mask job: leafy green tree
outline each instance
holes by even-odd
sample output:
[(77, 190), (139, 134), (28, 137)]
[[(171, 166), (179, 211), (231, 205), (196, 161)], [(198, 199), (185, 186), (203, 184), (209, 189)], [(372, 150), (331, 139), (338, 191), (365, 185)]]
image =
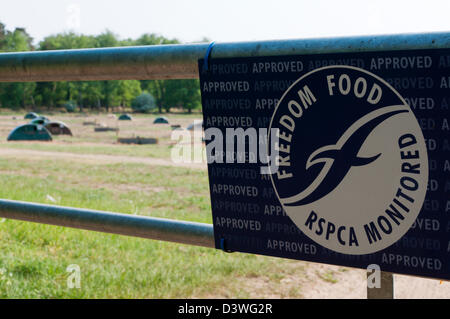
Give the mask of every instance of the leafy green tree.
[(175, 39), (168, 39), (162, 36), (152, 33), (151, 34), (147, 33), (142, 35), (136, 40), (134, 44), (139, 46), (144, 45), (157, 45), (176, 44), (180, 44), (179, 40)]
[(67, 112), (75, 112), (77, 105), (76, 107), (76, 102), (74, 101), (69, 101), (65, 103), (64, 106)]
[(89, 84), (89, 82), (80, 81), (78, 82), (72, 82), (75, 88), (75, 95), (73, 98), (77, 103), (80, 109), (80, 112), (83, 112), (85, 107), (83, 93), (86, 89)]
[[(146, 90), (152, 97), (152, 108), (156, 105), (161, 113), (164, 108), (165, 112), (170, 112), (171, 107), (181, 107), (189, 112), (200, 105), (200, 96), (197, 80), (157, 80), (147, 81), (125, 80), (123, 81), (95, 81), (61, 82), (15, 83), (6, 83), (0, 84), (0, 106), (15, 107), (37, 106), (58, 107), (66, 107), (69, 103), (74, 110), (76, 104), (82, 112), (85, 108), (96, 108), (105, 107), (109, 111), (112, 106), (119, 105), (125, 107), (131, 106), (134, 99)], [(94, 36), (78, 34), (72, 32), (56, 34), (47, 37), (39, 43), (38, 50), (55, 50), (111, 47), (137, 45), (155, 45), (178, 44), (178, 39), (169, 39), (159, 35), (151, 33), (144, 34), (137, 39), (129, 39), (121, 40), (112, 32), (107, 30), (101, 34)], [(7, 31), (4, 25), (0, 23), (0, 51), (12, 52), (34, 50), (31, 38), (24, 29), (18, 28), (13, 31)]]
[(162, 109), (167, 105), (166, 94), (166, 80), (143, 80), (145, 81), (141, 81), (141, 86), (144, 91), (148, 91), (149, 92), (154, 96), (156, 104), (158, 108), (158, 112), (162, 114)]
[[(167, 91), (167, 80), (145, 80), (141, 82), (142, 91), (143, 90), (150, 92), (155, 99), (158, 109), (159, 113), (162, 113), (162, 109), (165, 109), (166, 111), (170, 110), (171, 105), (169, 104), (168, 97), (171, 93)], [(156, 45), (177, 44), (180, 42), (176, 39), (168, 39), (163, 37), (156, 34), (144, 34), (135, 41), (135, 45)]]
[(106, 47), (116, 47), (121, 45), (116, 35), (112, 32), (108, 30), (107, 31), (95, 37), (95, 47), (99, 48)]
[[(50, 107), (59, 106), (64, 106), (66, 102), (72, 100), (76, 101), (82, 111), (84, 104), (91, 107), (99, 105), (98, 104), (99, 93), (97, 91), (97, 87), (93, 88), (90, 88), (92, 82), (50, 82), (48, 83), (38, 83), (38, 87), (37, 90), (39, 95), (36, 98), (40, 105), (45, 105)], [(91, 48), (96, 46), (96, 38), (92, 36), (80, 35), (72, 32), (68, 32), (49, 36), (39, 43), (39, 50), (59, 50), (72, 49)], [(88, 92), (93, 96), (86, 96), (86, 92)]]
[(44, 38), (44, 40), (39, 43), (39, 50), (55, 50), (72, 49), (91, 48), (96, 47), (96, 40), (94, 36), (79, 35), (70, 31), (69, 33), (63, 33), (50, 36)]
[(115, 100), (117, 96), (118, 81), (102, 81), (98, 84), (100, 84), (102, 92), (102, 99), (101, 101), (103, 106), (106, 107), (107, 111), (114, 105)]
[(29, 51), (34, 49), (32, 44), (33, 38), (22, 28), (17, 28), (12, 32), (7, 32), (5, 39), (4, 51), (8, 52), (23, 51)]
[(35, 103), (33, 95), (37, 83), (32, 82), (21, 82), (17, 83), (0, 83), (0, 105), (11, 109), (24, 108), (30, 105), (35, 107)]
[[(35, 106), (35, 101), (33, 97), (34, 91), (36, 87), (36, 83), (25, 82), (23, 83), (0, 83), (0, 105), (4, 107), (13, 108), (25, 107), (29, 105)], [(34, 49), (31, 36), (22, 28), (17, 28), (13, 31), (7, 31), (4, 24), (0, 23), (0, 52), (29, 51)]]
[(93, 108), (100, 108), (102, 99), (105, 97), (104, 92), (103, 83), (99, 81), (91, 81), (93, 82), (88, 82), (88, 83), (83, 91), (83, 100), (84, 104), (88, 106), (92, 109)]
[(155, 100), (153, 96), (147, 92), (144, 92), (137, 97), (133, 100), (131, 105), (133, 110), (137, 112), (148, 112), (156, 108), (156, 105)]
[(134, 98), (138, 96), (142, 93), (141, 85), (140, 81), (136, 80), (128, 80), (124, 81), (119, 81), (118, 84), (117, 90), (116, 92), (119, 99), (119, 105), (124, 106), (131, 106), (131, 104)]
[[(88, 82), (56, 82), (52, 85), (54, 90), (44, 89), (42, 93), (42, 102), (51, 106), (63, 106), (67, 101), (76, 100), (81, 110), (85, 107), (98, 108), (104, 105), (108, 110), (118, 99), (116, 95), (117, 87), (117, 81), (103, 81), (99, 82), (93, 81)], [(108, 31), (95, 37), (91, 36), (79, 35), (72, 32), (53, 35), (45, 38), (40, 44), (40, 50), (46, 50), (79, 49), (84, 48), (94, 48), (115, 46), (119, 45), (117, 38), (112, 32)], [(58, 95), (59, 89), (66, 90), (65, 96)], [(49, 84), (42, 84), (43, 87), (51, 85)]]
[(6, 28), (4, 24), (0, 22), (0, 52), (4, 50), (3, 48), (6, 46), (6, 34), (7, 36)]
[(170, 112), (172, 107), (178, 107), (183, 109), (190, 113), (191, 113), (193, 109), (198, 108), (201, 104), (199, 84), (199, 80), (166, 80), (162, 83), (158, 81), (153, 81), (148, 84), (151, 89), (150, 92), (156, 92), (158, 104), (161, 113), (161, 108), (164, 108), (166, 112)]
[(150, 92), (155, 98), (155, 100), (160, 114), (164, 110), (169, 113), (172, 107), (180, 107), (191, 113), (192, 110), (201, 106), (200, 89), (199, 80), (149, 80), (147, 81), (141, 81), (142, 89)]

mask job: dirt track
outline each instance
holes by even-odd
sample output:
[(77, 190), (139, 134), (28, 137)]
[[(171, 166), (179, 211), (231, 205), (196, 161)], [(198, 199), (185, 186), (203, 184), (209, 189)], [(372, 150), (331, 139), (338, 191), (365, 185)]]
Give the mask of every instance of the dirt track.
[(56, 158), (88, 163), (103, 164), (128, 163), (138, 163), (159, 166), (166, 166), (181, 167), (197, 169), (206, 169), (206, 163), (176, 163), (169, 160), (146, 157), (137, 157), (114, 155), (88, 154), (81, 154), (66, 152), (43, 151), (22, 149), (18, 149), (0, 148), (0, 156), (3, 158), (16, 158), (39, 159), (45, 159)]
[[(283, 278), (277, 281), (265, 276), (238, 279), (237, 288), (244, 297), (259, 299), (282, 299), (286, 298), (303, 299), (367, 299), (367, 282), (365, 270), (309, 262), (295, 261), (284, 264), (285, 272)], [(450, 282), (443, 282), (439, 280), (400, 275), (394, 275), (394, 299), (450, 299)], [(212, 292), (194, 297), (198, 298), (230, 298), (229, 288), (219, 288)]]
[[(335, 266), (312, 263), (308, 263), (308, 267), (305, 267), (309, 280), (304, 282), (301, 290), (303, 298), (309, 298), (328, 299), (332, 298), (347, 299), (364, 299), (367, 297), (366, 274), (365, 270), (346, 268)], [(450, 299), (450, 282), (442, 282), (438, 280), (400, 275), (394, 275), (394, 297), (397, 299)], [(328, 280), (324, 280), (324, 274), (332, 274), (336, 282), (332, 282)]]

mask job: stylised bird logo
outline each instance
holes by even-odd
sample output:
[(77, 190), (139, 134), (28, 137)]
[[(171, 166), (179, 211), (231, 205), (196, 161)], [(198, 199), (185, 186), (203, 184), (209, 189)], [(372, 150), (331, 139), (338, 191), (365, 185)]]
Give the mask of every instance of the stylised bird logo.
[(363, 117), (351, 125), (341, 137), (336, 144), (324, 146), (313, 152), (309, 157), (306, 164), (306, 170), (315, 165), (320, 163), (324, 163), (323, 168), (310, 186), (300, 193), (291, 197), (282, 199), (283, 203), (288, 206), (297, 206), (309, 204), (325, 196), (331, 192), (341, 183), (352, 167), (357, 166), (365, 166), (377, 160), (382, 154), (380, 153), (370, 157), (362, 157), (358, 156), (359, 151), (367, 138), (374, 129), (380, 124), (389, 118), (397, 114), (410, 112), (404, 105), (385, 107), (372, 112)]

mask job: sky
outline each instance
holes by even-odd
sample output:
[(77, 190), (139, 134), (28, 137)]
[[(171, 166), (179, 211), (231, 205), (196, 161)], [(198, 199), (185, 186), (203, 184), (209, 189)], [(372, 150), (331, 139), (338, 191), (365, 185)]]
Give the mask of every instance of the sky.
[(0, 22), (4, 23), (9, 31), (17, 27), (24, 27), (33, 38), (35, 45), (46, 36), (58, 33), (71, 31), (84, 34), (97, 35), (109, 29), (122, 39), (139, 37), (142, 33), (154, 33), (170, 38), (176, 38), (182, 42), (197, 42), (205, 38), (219, 42), (225, 42), (303, 38), (429, 32), (442, 31), (450, 31), (450, 0), (366, 0), (273, 0), (269, 1), (265, 0), (188, 0), (65, 0), (0, 0)]

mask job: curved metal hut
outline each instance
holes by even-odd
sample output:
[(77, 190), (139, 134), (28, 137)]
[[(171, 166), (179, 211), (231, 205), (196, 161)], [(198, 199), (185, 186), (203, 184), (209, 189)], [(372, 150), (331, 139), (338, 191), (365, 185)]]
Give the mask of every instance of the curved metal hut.
[(52, 141), (52, 137), (51, 134), (44, 126), (36, 124), (32, 124), (27, 124), (21, 125), (13, 129), (7, 137), (7, 141)]
[(51, 134), (56, 135), (73, 135), (69, 127), (64, 123), (60, 121), (50, 121), (44, 125), (45, 127)]
[(153, 122), (153, 124), (169, 124), (169, 120), (165, 117), (157, 117)]
[(123, 114), (117, 119), (120, 120), (132, 120), (132, 119), (131, 115), (127, 114)]
[(47, 118), (43, 116), (40, 116), (30, 121), (29, 124), (32, 124), (45, 125), (51, 121)]
[(40, 116), (36, 113), (34, 112), (31, 112), (27, 113), (24, 117), (24, 119), (34, 119), (39, 117)]

